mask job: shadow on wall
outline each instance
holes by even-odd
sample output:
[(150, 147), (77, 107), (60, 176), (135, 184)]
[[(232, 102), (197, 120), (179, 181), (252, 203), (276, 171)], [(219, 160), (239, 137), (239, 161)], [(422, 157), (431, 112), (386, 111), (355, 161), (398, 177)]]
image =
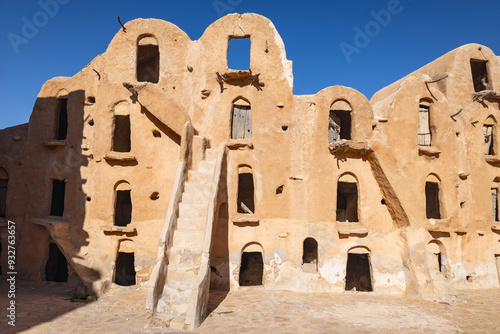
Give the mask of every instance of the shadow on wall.
[[(101, 273), (88, 265), (88, 259), (80, 255), (80, 249), (89, 246), (89, 235), (83, 228), (86, 215), (86, 205), (91, 205), (92, 194), (86, 194), (84, 191), (87, 181), (81, 174), (82, 167), (87, 167), (92, 157), (89, 151), (83, 150), (84, 127), (93, 126), (87, 108), (91, 108), (96, 98), (89, 99), (83, 89), (69, 92), (62, 90), (55, 96), (37, 99), (30, 119), (27, 151), (23, 163), (23, 175), (30, 175), (30, 181), (21, 192), (28, 199), (24, 212), (36, 219), (25, 222), (24, 227), (19, 230), (20, 234), (18, 248), (22, 250), (19, 261), (26, 264), (28, 272), (34, 268), (40, 268), (40, 275), (45, 281), (67, 282), (68, 286), (82, 291), (86, 288), (88, 294), (96, 295), (92, 288), (102, 277)], [(58, 317), (62, 314), (53, 314), (53, 318)], [(43, 323), (52, 320), (43, 318)]]

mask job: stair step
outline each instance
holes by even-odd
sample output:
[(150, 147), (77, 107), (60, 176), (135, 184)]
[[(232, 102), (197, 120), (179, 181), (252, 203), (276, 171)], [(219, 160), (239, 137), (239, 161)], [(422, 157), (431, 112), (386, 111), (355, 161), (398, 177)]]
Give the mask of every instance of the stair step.
[(182, 203), (182, 201), (179, 205), (179, 218), (206, 218), (208, 209), (208, 205), (206, 204), (192, 204)]
[(212, 160), (216, 160), (218, 156), (218, 149), (207, 149), (205, 152), (205, 160), (209, 161)]
[(208, 203), (209, 199), (209, 195), (205, 193), (200, 191), (195, 191), (197, 192), (184, 192), (182, 195), (182, 203), (193, 204), (204, 204)]
[(196, 248), (202, 247), (204, 235), (204, 231), (184, 231), (179, 229), (174, 232), (173, 243), (173, 247)]
[(208, 160), (203, 160), (199, 162), (198, 167), (198, 171), (201, 172), (208, 172), (213, 173), (214, 169), (215, 169), (216, 161), (214, 160), (206, 161)]
[(206, 223), (206, 219), (204, 218), (178, 218), (177, 223), (177, 228), (178, 230), (191, 231), (204, 231), (205, 229)]
[(195, 281), (198, 275), (200, 267), (198, 266), (186, 266), (171, 264), (169, 264), (167, 271), (167, 280), (166, 280), (168, 284), (172, 284), (178, 286), (188, 287), (193, 283), (189, 283)]
[(186, 314), (189, 308), (190, 303), (184, 303), (173, 300), (166, 298), (161, 298), (158, 302), (157, 308), (157, 312), (161, 313), (165, 313), (171, 315), (175, 317), (179, 316), (184, 315)]
[(169, 257), (169, 263), (173, 265), (178, 265), (193, 266), (200, 265), (201, 261), (202, 251), (202, 247), (192, 247), (188, 249), (184, 247), (173, 247), (168, 251), (170, 252)]
[(207, 196), (210, 196), (212, 183), (202, 183), (190, 182), (186, 182), (184, 186), (184, 192), (187, 193), (193, 193), (198, 192), (202, 193)]
[(179, 286), (174, 284), (165, 284), (162, 295), (162, 299), (170, 301), (174, 301), (178, 303), (193, 303), (196, 301), (191, 300), (192, 296), (193, 288), (192, 286), (186, 287)]
[(189, 170), (188, 173), (188, 180), (189, 182), (202, 183), (212, 183), (213, 177), (213, 172), (199, 171)]

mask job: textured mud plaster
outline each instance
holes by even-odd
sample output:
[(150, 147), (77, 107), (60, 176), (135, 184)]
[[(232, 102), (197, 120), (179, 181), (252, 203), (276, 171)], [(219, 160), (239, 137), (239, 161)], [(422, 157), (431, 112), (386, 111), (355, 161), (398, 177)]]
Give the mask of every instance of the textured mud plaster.
[[(279, 50), (280, 55), (282, 64), (284, 70), (282, 73), (282, 79), (284, 79), (288, 82), (289, 86), (293, 88), (294, 84), (293, 83), (293, 62), (290, 60), (286, 59), (285, 45), (281, 37), (278, 33), (275, 33), (273, 37), (274, 37), (275, 44), (276, 44)], [(276, 31), (276, 29), (274, 25), (271, 21), (269, 21), (269, 25), (271, 29), (271, 30)]]

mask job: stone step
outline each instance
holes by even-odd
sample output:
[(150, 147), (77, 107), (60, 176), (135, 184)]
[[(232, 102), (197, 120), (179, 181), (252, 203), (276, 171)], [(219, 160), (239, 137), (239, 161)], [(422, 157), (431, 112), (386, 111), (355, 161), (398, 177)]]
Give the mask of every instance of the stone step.
[(173, 285), (185, 287), (189, 287), (197, 278), (200, 267), (198, 266), (186, 266), (173, 264), (169, 264), (167, 271), (167, 277), (166, 282)]
[(179, 218), (206, 218), (208, 209), (208, 205), (206, 204), (192, 204), (182, 203), (183, 202), (179, 203)]
[(217, 159), (218, 155), (218, 149), (206, 149), (205, 154), (205, 160), (208, 161), (215, 161)]
[(213, 173), (214, 169), (215, 169), (216, 161), (214, 160), (206, 161), (208, 160), (203, 160), (199, 162), (198, 167), (198, 171), (201, 172), (208, 172)]
[(177, 228), (178, 230), (191, 231), (203, 231), (205, 230), (206, 222), (206, 218), (202, 217), (203, 218), (178, 218), (177, 223)]
[(162, 298), (169, 301), (174, 301), (178, 303), (188, 303), (193, 302), (191, 298), (193, 291), (193, 286), (184, 287), (172, 284), (166, 284), (163, 289)]
[(204, 183), (186, 182), (184, 186), (184, 192), (187, 193), (192, 193), (199, 192), (203, 194), (205, 196), (209, 197), (211, 192), (211, 188), (212, 184), (210, 183)]
[(185, 192), (182, 194), (182, 198), (181, 202), (183, 203), (192, 204), (203, 204), (208, 203), (209, 199), (209, 195), (205, 193), (200, 191), (195, 191), (197, 192)]
[(157, 312), (160, 313), (164, 313), (175, 317), (180, 316), (185, 316), (189, 308), (189, 303), (184, 303), (170, 299), (166, 298), (161, 298), (158, 302), (157, 308)]
[(202, 183), (210, 183), (211, 185), (213, 178), (213, 173), (211, 172), (197, 171), (189, 170), (188, 173), (188, 180), (189, 182)]
[(174, 247), (170, 248), (169, 253), (169, 263), (173, 265), (195, 266), (200, 265), (201, 261), (202, 251), (201, 245), (200, 247), (194, 247), (187, 249), (184, 247)]
[(178, 247), (191, 248), (202, 247), (204, 235), (204, 231), (185, 231), (177, 229), (174, 233), (173, 242), (173, 247)]

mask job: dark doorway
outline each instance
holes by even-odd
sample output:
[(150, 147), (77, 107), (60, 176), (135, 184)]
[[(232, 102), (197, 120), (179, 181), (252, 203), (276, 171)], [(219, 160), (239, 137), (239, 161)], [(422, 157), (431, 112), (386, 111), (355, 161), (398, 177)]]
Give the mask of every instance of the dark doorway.
[(426, 217), (429, 219), (440, 219), (439, 192), (439, 184), (432, 182), (426, 182), (425, 186), (426, 206)]
[(132, 210), (132, 206), (131, 199), (130, 190), (117, 190), (116, 193), (115, 216), (115, 226), (127, 226), (131, 222)]
[(495, 254), (495, 258), (497, 270), (497, 272), (499, 279), (499, 283), (500, 281), (500, 254)]
[(46, 264), (45, 271), (45, 280), (48, 281), (63, 282), (67, 282), (68, 278), (68, 272), (67, 261), (65, 257), (58, 247), (55, 243), (50, 243), (49, 248), (49, 257)]
[(371, 272), (369, 258), (369, 254), (360, 254), (348, 253), (347, 265), (346, 272), (346, 281), (345, 290), (349, 290), (356, 289), (356, 291), (372, 291)]
[(52, 195), (51, 208), (50, 215), (55, 216), (63, 216), (64, 211), (65, 189), (65, 181), (63, 180), (59, 180), (53, 179), (52, 190)]
[(160, 55), (158, 45), (147, 44), (145, 45), (138, 45), (137, 56), (137, 81), (141, 82), (145, 82), (158, 83), (159, 79), (159, 71)]
[(358, 222), (358, 210), (357, 206), (358, 200), (358, 196), (357, 183), (347, 182), (343, 182), (339, 181), (337, 188), (337, 201), (336, 220), (340, 222)]
[(136, 285), (136, 274), (134, 260), (134, 253), (119, 252), (116, 260), (115, 271), (115, 283), (119, 285), (125, 286)]
[(228, 43), (228, 68), (236, 70), (249, 70), (250, 66), (250, 55), (251, 43), (250, 38), (231, 38)]
[(65, 140), (67, 135), (68, 119), (67, 108), (67, 104), (68, 98), (63, 98), (65, 99), (59, 99), (59, 109), (57, 121), (56, 138), (58, 140)]
[(118, 152), (131, 152), (131, 137), (130, 116), (128, 115), (114, 115), (114, 122), (113, 145), (113, 151)]
[(263, 260), (261, 252), (243, 252), (241, 260), (241, 263), (239, 279), (239, 286), (249, 286), (262, 285), (263, 271)]
[(238, 179), (238, 201), (237, 199), (238, 208), (237, 212), (240, 213), (251, 214), (255, 213), (254, 198), (254, 190), (253, 175), (252, 173), (247, 171), (247, 168), (245, 168), (245, 172), (240, 172)]
[(1, 275), (3, 274), (2, 269), (1, 263), (2, 255), (2, 244), (0, 239), (0, 275)]
[(490, 90), (491, 88), (489, 81), (487, 69), (487, 61), (470, 60), (473, 83), (475, 92), (479, 92), (485, 90)]

